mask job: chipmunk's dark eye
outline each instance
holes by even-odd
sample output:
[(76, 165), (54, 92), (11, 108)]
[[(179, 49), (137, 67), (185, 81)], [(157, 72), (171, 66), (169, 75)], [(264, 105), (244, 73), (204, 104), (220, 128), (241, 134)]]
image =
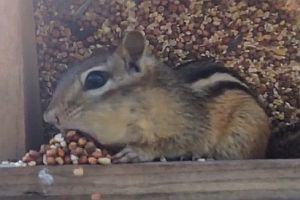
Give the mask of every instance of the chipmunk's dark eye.
[(96, 89), (101, 87), (105, 85), (109, 77), (109, 74), (107, 72), (101, 71), (91, 71), (87, 76), (84, 85), (84, 89), (87, 90)]

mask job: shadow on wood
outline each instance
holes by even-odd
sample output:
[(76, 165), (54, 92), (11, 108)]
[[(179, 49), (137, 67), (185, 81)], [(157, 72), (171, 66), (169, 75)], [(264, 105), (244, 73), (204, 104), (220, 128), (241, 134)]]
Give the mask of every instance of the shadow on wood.
[[(6, 169), (0, 169), (0, 199), (30, 200), (37, 199), (51, 199), (55, 200), (78, 199), (90, 199), (91, 194), (97, 192), (101, 193), (103, 200), (113, 200), (120, 199), (124, 200), (143, 199), (157, 199), (188, 200), (227, 199), (234, 200), (247, 199), (256, 200), (277, 199), (281, 200), (286, 199), (299, 199), (300, 193), (300, 160), (258, 160), (254, 161), (225, 161), (193, 162), (159, 163), (135, 164), (100, 166), (60, 166), (48, 167), (49, 173), (54, 179), (54, 183), (50, 186), (43, 185), (38, 177), (38, 172), (47, 166)], [(77, 167), (82, 167), (84, 171), (83, 176), (74, 176), (73, 171)]]

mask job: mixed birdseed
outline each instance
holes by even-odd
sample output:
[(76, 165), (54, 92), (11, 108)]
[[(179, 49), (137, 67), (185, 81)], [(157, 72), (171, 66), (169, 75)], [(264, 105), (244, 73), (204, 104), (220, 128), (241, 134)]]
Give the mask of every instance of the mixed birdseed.
[(25, 165), (29, 166), (42, 165), (40, 164), (49, 165), (60, 165), (75, 164), (73, 165), (82, 164), (87, 164), (94, 165), (98, 164), (107, 165), (111, 163), (111, 156), (107, 150), (98, 148), (96, 144), (91, 140), (81, 135), (75, 131), (68, 131), (64, 136), (61, 134), (57, 134), (50, 140), (48, 144), (42, 144), (39, 151), (31, 150), (23, 156), (22, 161)]
[(34, 150), (30, 150), (23, 156), (21, 160), (17, 161), (2, 161), (0, 164), (0, 168), (9, 167), (21, 167), (41, 165), (50, 165), (48, 166), (57, 165), (83, 165), (87, 164), (92, 165), (107, 165), (111, 164), (111, 153), (103, 148), (99, 148), (100, 145), (91, 138), (85, 136), (77, 131), (71, 130), (64, 134), (58, 133), (53, 137), (50, 140), (47, 144), (42, 144), (38, 151)]
[(171, 67), (175, 67), (182, 62), (200, 57), (204, 55), (213, 57), (239, 72), (260, 95), (265, 103), (274, 129), (287, 124), (292, 124), (300, 120), (300, 62), (299, 43), (300, 39), (298, 21), (299, 4), (297, 0), (279, 1), (273, 0), (168, 0), (50, 0), (35, 0), (36, 37), (40, 75), (41, 98), (43, 110), (47, 106), (56, 86), (57, 81), (73, 62), (83, 59), (91, 55), (95, 50), (104, 46), (116, 46), (125, 31), (135, 29), (143, 31), (149, 43), (149, 47), (157, 57)]

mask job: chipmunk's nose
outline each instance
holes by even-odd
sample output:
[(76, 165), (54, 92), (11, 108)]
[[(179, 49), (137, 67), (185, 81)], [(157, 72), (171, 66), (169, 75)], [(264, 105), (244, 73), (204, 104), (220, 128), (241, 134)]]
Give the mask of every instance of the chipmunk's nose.
[(50, 109), (52, 110), (48, 110), (44, 113), (43, 117), (45, 122), (55, 125), (59, 125), (60, 124), (60, 120), (57, 113), (55, 109)]

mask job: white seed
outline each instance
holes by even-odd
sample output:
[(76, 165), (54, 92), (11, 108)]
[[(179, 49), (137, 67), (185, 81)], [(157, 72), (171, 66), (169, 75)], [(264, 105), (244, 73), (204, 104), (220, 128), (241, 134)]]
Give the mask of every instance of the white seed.
[(54, 140), (58, 142), (60, 142), (64, 141), (64, 139), (61, 133), (58, 133), (60, 134), (56, 134), (54, 137)]
[[(10, 163), (12, 164), (16, 167), (26, 167), (27, 165), (27, 164), (21, 161), (22, 162)], [(29, 163), (28, 162), (28, 164), (29, 164)]]
[(77, 168), (76, 167), (73, 171), (73, 174), (76, 176), (83, 176), (84, 172), (83, 168), (81, 167)]
[(72, 161), (77, 160), (78, 160), (78, 157), (75, 155), (71, 154), (70, 157)]
[(36, 161), (30, 161), (28, 164), (28, 166), (32, 166), (30, 167), (35, 166), (36, 166)]
[(63, 142), (60, 142), (61, 147), (66, 147), (67, 145), (65, 141), (61, 141)]
[(70, 156), (72, 163), (76, 165), (77, 163), (78, 165), (78, 161), (80, 159), (76, 156), (72, 154)]
[(102, 157), (104, 158), (99, 158), (98, 161), (98, 163), (103, 165), (107, 165), (111, 164), (111, 159), (106, 157)]

